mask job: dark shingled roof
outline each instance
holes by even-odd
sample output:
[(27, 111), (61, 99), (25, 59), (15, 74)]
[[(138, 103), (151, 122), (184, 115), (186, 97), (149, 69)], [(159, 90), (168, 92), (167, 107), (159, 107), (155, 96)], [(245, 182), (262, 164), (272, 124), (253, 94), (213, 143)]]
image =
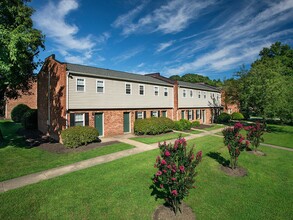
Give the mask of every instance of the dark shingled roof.
[(204, 84), (200, 83), (193, 83), (181, 81), (178, 81), (178, 85), (181, 87), (194, 89), (203, 90), (207, 91), (220, 92), (220, 89), (219, 88)]
[(66, 63), (68, 72), (76, 73), (82, 75), (88, 75), (97, 77), (113, 79), (129, 81), (136, 82), (146, 83), (159, 85), (172, 86), (172, 84), (168, 83), (152, 77), (148, 76), (125, 72), (106, 69), (94, 67), (87, 66), (76, 64)]

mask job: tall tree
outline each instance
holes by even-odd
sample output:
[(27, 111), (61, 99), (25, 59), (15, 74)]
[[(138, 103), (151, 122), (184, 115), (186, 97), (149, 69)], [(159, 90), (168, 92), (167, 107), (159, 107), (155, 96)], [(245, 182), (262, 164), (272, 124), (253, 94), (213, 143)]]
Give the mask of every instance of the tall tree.
[(284, 121), (293, 122), (293, 94), (292, 90), (293, 86), (293, 51), (289, 45), (283, 45), (279, 42), (275, 42), (270, 48), (263, 48), (259, 53), (260, 58), (253, 63), (249, 71), (240, 70), (236, 75), (238, 76), (237, 84), (239, 88), (239, 98), (241, 110), (245, 113), (253, 113), (263, 117), (263, 119), (277, 117)]
[(218, 79), (219, 80), (212, 80), (208, 77), (197, 74), (189, 73), (186, 74), (180, 77), (179, 75), (174, 75), (170, 77), (170, 79), (184, 81), (184, 82), (199, 83), (205, 83), (212, 86), (221, 86), (223, 85), (222, 81)]
[(33, 75), (33, 71), (37, 68), (41, 61), (36, 61), (40, 48), (44, 49), (44, 37), (40, 30), (33, 28), (33, 23), (31, 17), (34, 11), (32, 8), (27, 5), (28, 0), (1, 0), (0, 3), (0, 74), (0, 100), (3, 100), (4, 96), (8, 98), (16, 98), (20, 95), (18, 91), (27, 91), (31, 85), (31, 79)]

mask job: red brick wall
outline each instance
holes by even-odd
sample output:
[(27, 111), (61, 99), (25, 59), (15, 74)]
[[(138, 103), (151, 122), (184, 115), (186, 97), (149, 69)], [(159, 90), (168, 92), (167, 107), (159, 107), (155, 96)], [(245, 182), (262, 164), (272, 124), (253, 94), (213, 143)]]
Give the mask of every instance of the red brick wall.
[(5, 118), (7, 119), (11, 119), (11, 112), (13, 108), (19, 104), (24, 104), (28, 106), (33, 109), (37, 109), (37, 82), (33, 82), (32, 84), (32, 88), (27, 92), (26, 93), (22, 93), (21, 97), (20, 97), (17, 99), (10, 99), (6, 101)]
[[(135, 113), (137, 111), (146, 111), (146, 117), (149, 118), (151, 114), (151, 111), (155, 111), (158, 109), (137, 109), (135, 110), (105, 110), (85, 111), (70, 111), (70, 113), (89, 113), (89, 126), (94, 127), (95, 127), (95, 113), (104, 113), (104, 136), (106, 137), (125, 134), (124, 133), (123, 128), (123, 113), (126, 112), (130, 112), (130, 123), (131, 133), (135, 132), (134, 131)], [(173, 113), (172, 109), (164, 109), (162, 110), (167, 111), (167, 117), (171, 119), (172, 119), (172, 115)], [(70, 122), (70, 114), (68, 114), (68, 119)], [(158, 111), (162, 111), (161, 109)]]
[[(49, 56), (46, 60), (44, 65), (38, 75), (38, 101), (37, 99), (38, 107), (38, 122), (39, 130), (45, 134), (47, 134), (58, 140), (61, 130), (65, 129), (66, 125), (66, 65), (59, 62), (54, 59), (54, 56)], [(49, 108), (47, 107), (49, 103)]]
[[(184, 119), (187, 119), (188, 121), (188, 110), (194, 110), (194, 120), (191, 121), (200, 121), (200, 124), (211, 124), (212, 122), (212, 109), (210, 108), (200, 108), (194, 109), (188, 108), (190, 109), (178, 109), (176, 114), (179, 121), (181, 118), (181, 112), (182, 110), (186, 111), (184, 113)], [(205, 110), (206, 112), (206, 116), (205, 123), (203, 123), (203, 119), (202, 118), (199, 120), (196, 119), (196, 110), (202, 110), (200, 111)]]
[(233, 104), (225, 103), (225, 92), (223, 89), (221, 92), (221, 102), (223, 107), (223, 111), (227, 113), (228, 113), (230, 112), (228, 111), (232, 111), (230, 113), (236, 112), (239, 112), (240, 110), (240, 108), (239, 103)]

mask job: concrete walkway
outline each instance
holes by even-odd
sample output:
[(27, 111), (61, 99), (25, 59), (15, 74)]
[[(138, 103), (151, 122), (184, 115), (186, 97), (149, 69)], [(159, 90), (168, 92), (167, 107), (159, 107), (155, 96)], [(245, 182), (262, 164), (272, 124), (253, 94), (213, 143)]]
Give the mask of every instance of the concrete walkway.
[[(118, 141), (129, 144), (134, 146), (135, 148), (117, 152), (110, 154), (97, 157), (85, 160), (68, 165), (63, 166), (23, 176), (17, 178), (4, 181), (0, 183), (0, 192), (4, 192), (42, 181), (46, 180), (76, 171), (88, 168), (97, 165), (105, 163), (116, 160), (121, 158), (156, 149), (158, 148), (158, 143), (150, 144), (146, 144), (136, 141), (129, 139), (135, 135), (130, 134), (114, 137), (108, 138), (102, 138), (102, 142), (114, 141)], [(190, 134), (184, 139), (188, 140), (209, 135), (213, 135), (223, 137), (214, 133), (220, 132), (223, 128), (218, 129), (209, 131), (201, 130), (199, 131), (204, 131), (198, 134)], [(176, 139), (166, 141), (169, 143), (173, 143)], [(284, 149), (289, 150), (286, 148), (275, 146), (280, 149)], [(291, 148), (290, 151), (293, 151)]]

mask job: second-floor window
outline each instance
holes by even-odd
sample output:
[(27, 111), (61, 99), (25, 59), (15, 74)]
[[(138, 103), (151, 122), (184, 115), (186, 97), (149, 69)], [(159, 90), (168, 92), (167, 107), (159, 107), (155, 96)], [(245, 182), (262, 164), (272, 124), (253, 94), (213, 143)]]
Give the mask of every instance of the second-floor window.
[(204, 92), (204, 99), (206, 99), (206, 92)]
[(104, 86), (105, 88), (104, 81), (102, 80), (98, 80), (96, 81), (97, 85), (97, 93), (104, 93)]
[(185, 99), (186, 95), (186, 91), (187, 90), (183, 89), (183, 96)]
[(201, 98), (201, 92), (199, 90), (198, 94), (198, 98)]
[(126, 83), (125, 86), (125, 93), (128, 95), (132, 94), (131, 93), (131, 84), (130, 83)]
[(139, 95), (144, 95), (144, 90), (145, 92), (144, 86), (145, 85), (139, 85)]
[(154, 86), (154, 94), (155, 96), (159, 96), (159, 87), (158, 86)]
[(85, 90), (85, 79), (81, 78), (77, 78), (76, 81), (76, 87), (77, 85), (76, 90), (79, 92), (84, 92)]
[(194, 91), (190, 90), (190, 95), (191, 99), (193, 96), (193, 92)]
[(165, 87), (164, 90), (164, 96), (168, 96), (168, 88)]

